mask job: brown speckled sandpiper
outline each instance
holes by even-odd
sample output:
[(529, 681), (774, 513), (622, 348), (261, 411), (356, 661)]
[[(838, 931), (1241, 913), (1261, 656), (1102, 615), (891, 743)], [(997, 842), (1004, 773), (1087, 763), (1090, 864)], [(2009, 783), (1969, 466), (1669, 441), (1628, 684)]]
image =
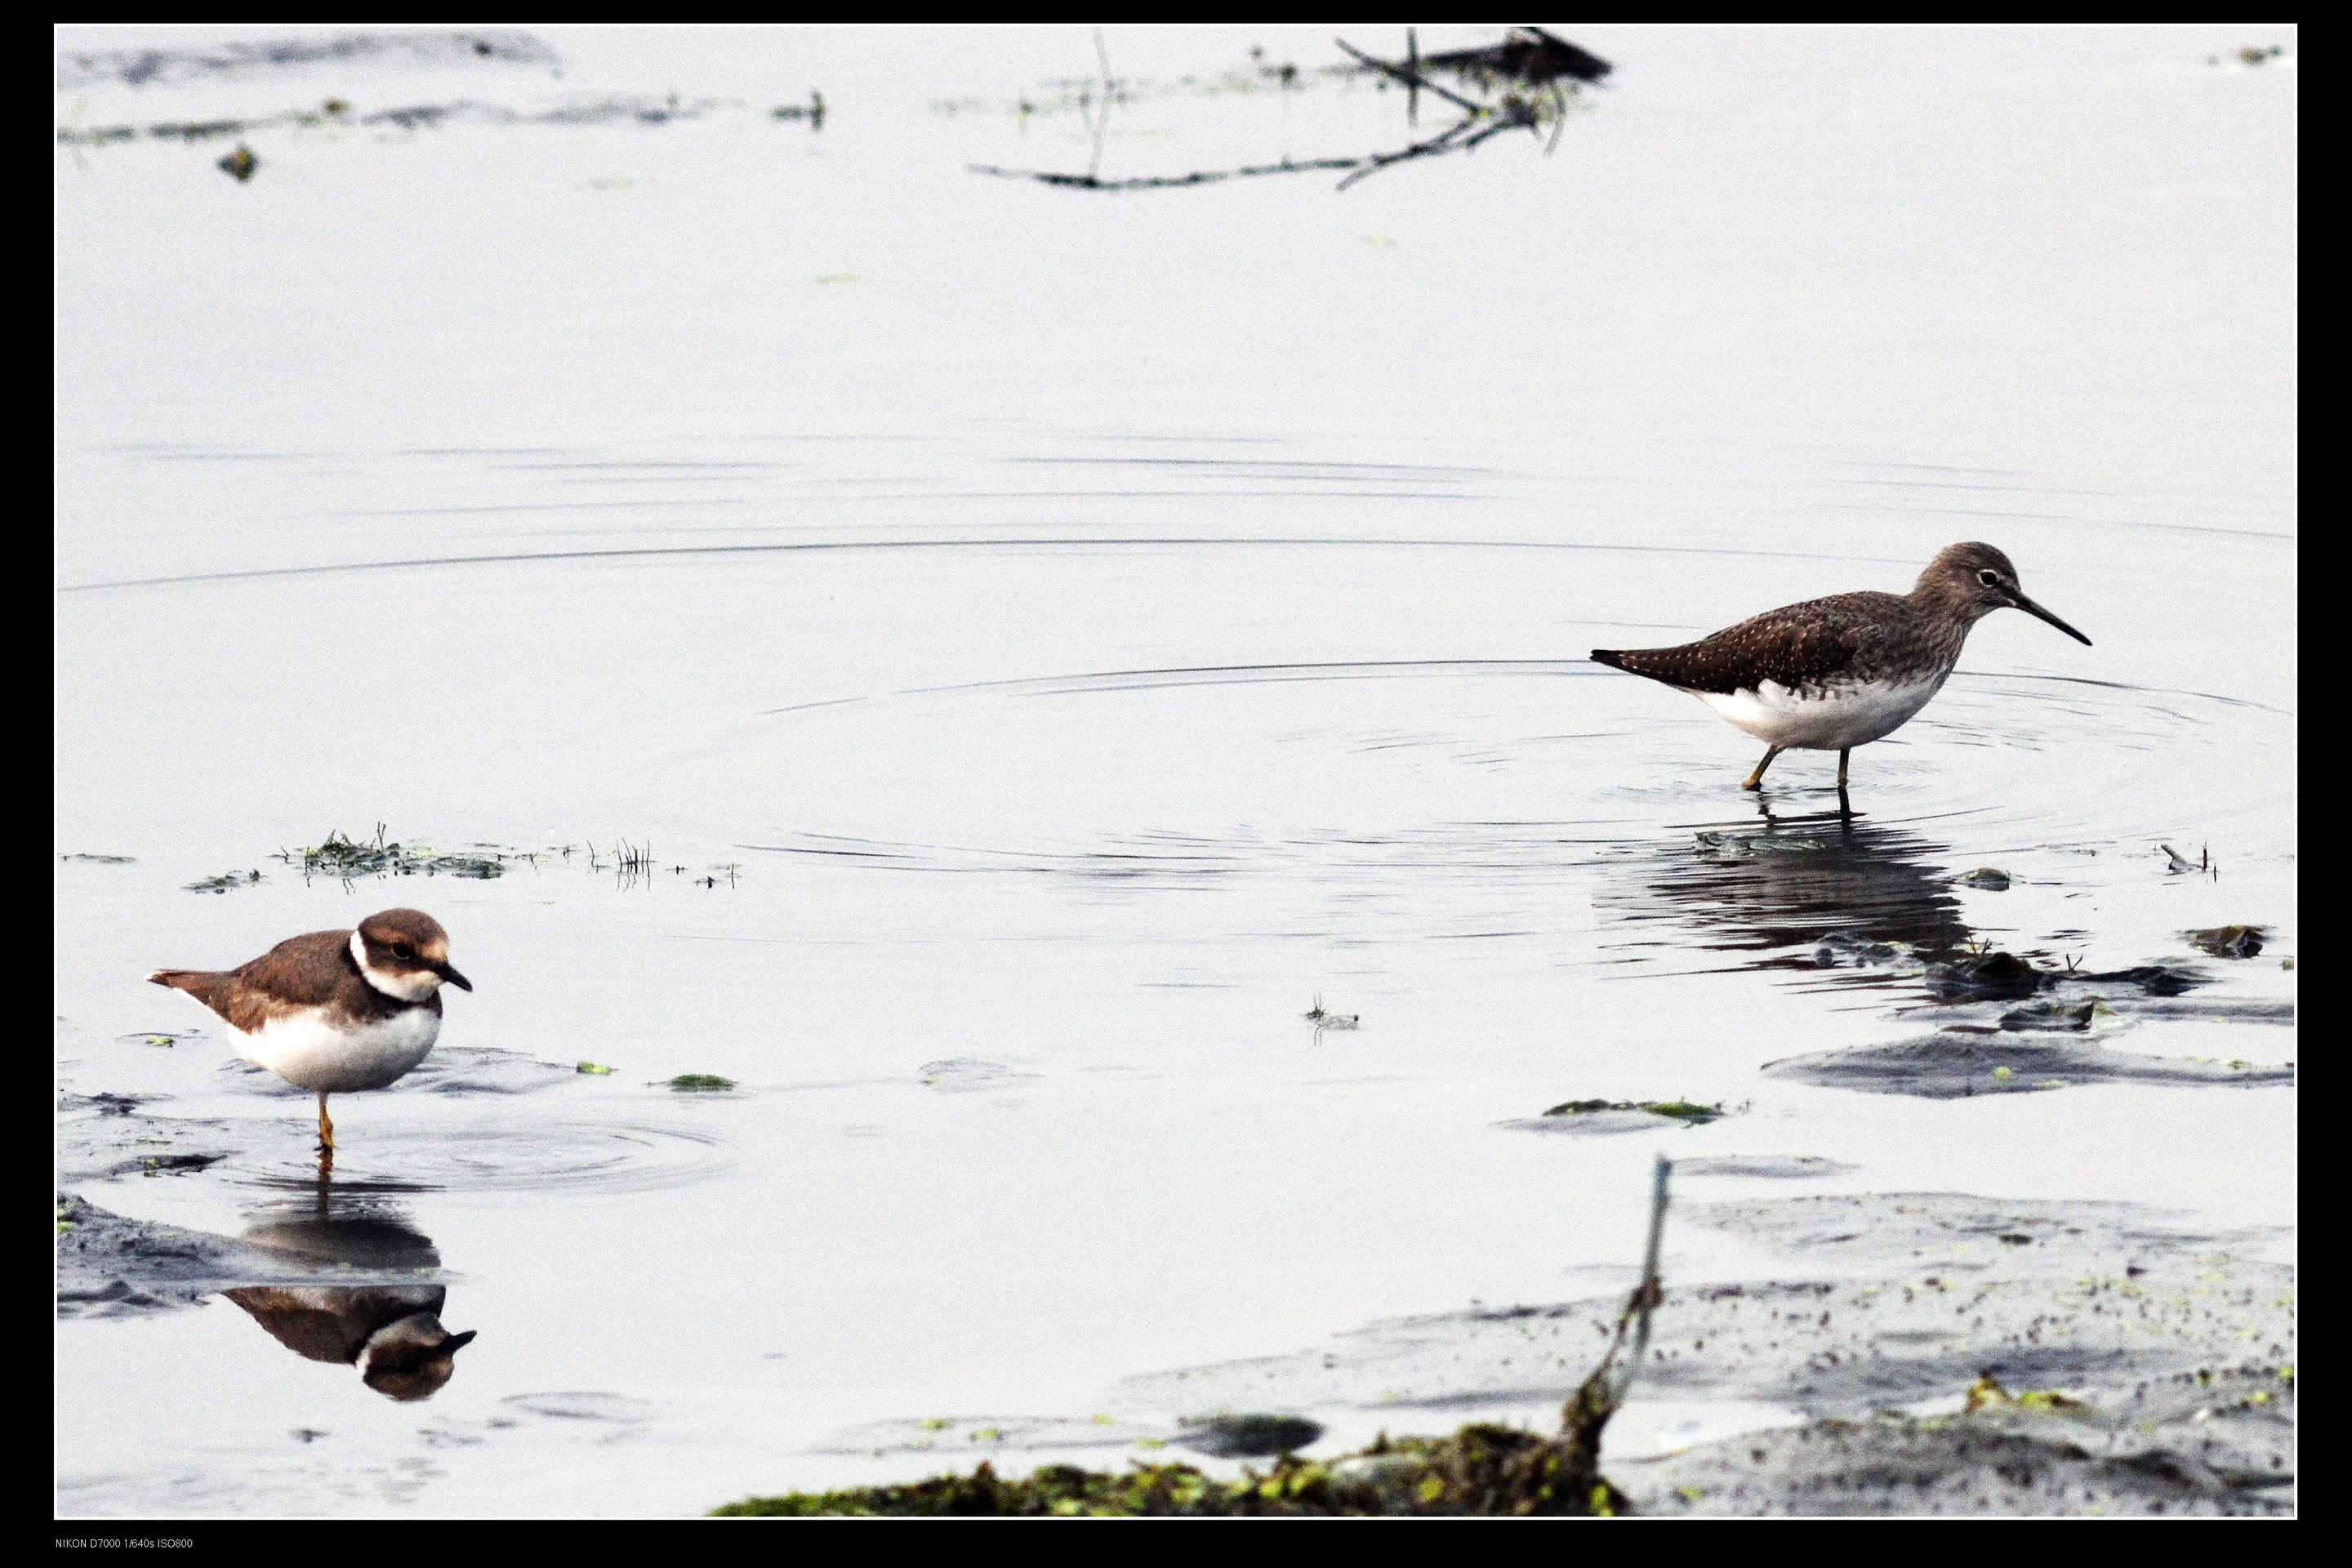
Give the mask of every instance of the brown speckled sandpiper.
[(1929, 563), (1908, 595), (1867, 591), (1839, 595), (1773, 609), (1694, 643), (1664, 648), (1591, 651), (1593, 661), (1657, 680), (1698, 697), (1725, 719), (1769, 745), (1742, 788), (1758, 791), (1768, 765), (1785, 749), (1836, 750), (1840, 754), (1837, 785), (1844, 791), (1851, 749), (1885, 737), (1920, 711), (1950, 676), (1972, 625), (1997, 608), (2020, 608), (2088, 646), (2091, 639), (2024, 595), (2007, 555), (1987, 543), (1967, 542), (1948, 546)]

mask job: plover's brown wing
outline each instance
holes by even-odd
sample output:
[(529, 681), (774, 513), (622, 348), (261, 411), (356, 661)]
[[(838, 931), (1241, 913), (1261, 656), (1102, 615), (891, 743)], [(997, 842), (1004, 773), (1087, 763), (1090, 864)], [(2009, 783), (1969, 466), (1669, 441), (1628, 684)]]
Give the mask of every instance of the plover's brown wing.
[(334, 998), (347, 971), (356, 967), (347, 954), (348, 930), (307, 933), (281, 942), (260, 957), (231, 972), (158, 971), (149, 980), (189, 994), (236, 1029), (249, 1033), (258, 1030), (271, 1016), (297, 1007), (322, 1005)]
[(249, 987), (291, 1005), (317, 1005), (333, 1001), (358, 970), (349, 950), (352, 933), (349, 929), (311, 932), (286, 940), (234, 973)]
[(1592, 650), (1593, 661), (1687, 690), (1727, 694), (1742, 689), (1755, 690), (1765, 679), (1789, 689), (1818, 685), (1857, 671), (1870, 661), (1876, 640), (1873, 617), (1885, 615), (1885, 600), (1908, 609), (1907, 602), (1890, 595), (1860, 592), (1773, 609), (1690, 644), (1654, 649)]

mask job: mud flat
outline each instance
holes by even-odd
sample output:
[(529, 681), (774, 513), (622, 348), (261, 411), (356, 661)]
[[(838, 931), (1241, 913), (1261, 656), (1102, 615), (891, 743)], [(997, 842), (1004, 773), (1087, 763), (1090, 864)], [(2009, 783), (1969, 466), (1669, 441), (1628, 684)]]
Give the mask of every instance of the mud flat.
[[(2283, 1231), (2212, 1232), (2132, 1204), (1994, 1202), (1949, 1194), (1898, 1194), (1684, 1205), (1675, 1222), (1742, 1234), (1786, 1254), (1785, 1274), (1665, 1290), (1628, 1409), (1652, 1398), (1767, 1426), (1661, 1452), (1601, 1455), (1607, 1494), (1555, 1511), (1767, 1514), (2284, 1514), (2294, 1510), (2295, 1302)], [(1129, 1381), (1112, 1394), (1115, 1406), (1218, 1412), (1224, 1426), (1288, 1423), (1297, 1447), (1378, 1423), (1379, 1436), (1355, 1451), (1210, 1478), (1187, 1466), (1142, 1463), (1124, 1476), (1049, 1465), (1022, 1482), (979, 1471), (896, 1488), (751, 1500), (735, 1512), (1453, 1512), (1530, 1510), (1523, 1495), (1460, 1482), (1518, 1443), (1535, 1443), (1604, 1351), (1624, 1300), (1615, 1293), (1563, 1303), (1524, 1305), (1378, 1322), (1298, 1354), (1187, 1368)], [(1134, 1444), (1150, 1455), (1209, 1416), (1155, 1426), (1101, 1417), (874, 1423), (843, 1437), (862, 1449), (967, 1451), (976, 1436), (1001, 1451)], [(1475, 1419), (1442, 1438), (1397, 1436), (1451, 1415)]]

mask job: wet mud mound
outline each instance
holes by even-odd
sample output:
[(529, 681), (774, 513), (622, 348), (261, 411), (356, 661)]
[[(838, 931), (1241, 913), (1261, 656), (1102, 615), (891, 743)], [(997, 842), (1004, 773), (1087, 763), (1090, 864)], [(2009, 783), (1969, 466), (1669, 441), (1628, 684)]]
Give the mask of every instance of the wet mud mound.
[[(1805, 1425), (1710, 1444), (1663, 1459), (1602, 1458), (1604, 1472), (1638, 1510), (1669, 1512), (2271, 1512), (2292, 1509), (2295, 1288), (2282, 1234), (2188, 1229), (2160, 1211), (2112, 1203), (2007, 1203), (1960, 1194), (1896, 1193), (1679, 1205), (1677, 1222), (1738, 1232), (1789, 1256), (1781, 1276), (1667, 1289), (1632, 1399), (1784, 1411)], [(1349, 1413), (1476, 1412), (1483, 1421), (1525, 1421), (1569, 1392), (1608, 1333), (1614, 1297), (1483, 1310), (1376, 1323), (1302, 1353), (1192, 1368), (1129, 1381), (1113, 1397), (1123, 1407), (1258, 1402), (1330, 1419)]]
[(1828, 1087), (1937, 1099), (2053, 1089), (2098, 1083), (2140, 1083), (2180, 1087), (2291, 1085), (2296, 1080), (2294, 1065), (2157, 1057), (2111, 1048), (2094, 1041), (2052, 1037), (2050, 1034), (1982, 1034), (1946, 1031), (1885, 1045), (1803, 1055), (1766, 1064), (1762, 1070), (1770, 1076)]
[(343, 1224), (334, 1227), (334, 1247), (323, 1247), (299, 1224), (265, 1226), (247, 1240), (123, 1217), (68, 1194), (57, 1198), (57, 1309), (59, 1319), (121, 1316), (191, 1307), (210, 1294), (241, 1287), (331, 1288), (431, 1286), (441, 1283), (440, 1260), (429, 1245), (397, 1225)]
[(2275, 1369), (2250, 1365), (2142, 1384), (2105, 1400), (1993, 1392), (1978, 1408), (1948, 1417), (1912, 1417), (1892, 1413), (1862, 1422), (1835, 1420), (1727, 1439), (1654, 1460), (1612, 1467), (1634, 1511), (1651, 1514), (1818, 1515), (2284, 1515), (2294, 1512), (2294, 1395), (2293, 1376)]

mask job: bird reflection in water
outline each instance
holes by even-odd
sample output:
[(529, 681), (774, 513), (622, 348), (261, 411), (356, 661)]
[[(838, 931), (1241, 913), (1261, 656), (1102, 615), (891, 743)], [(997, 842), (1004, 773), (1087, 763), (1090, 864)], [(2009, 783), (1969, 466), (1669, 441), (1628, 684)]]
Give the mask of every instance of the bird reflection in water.
[[(473, 1330), (452, 1334), (440, 1321), (447, 1292), (441, 1284), (386, 1282), (348, 1287), (303, 1284), (250, 1285), (222, 1292), (281, 1343), (309, 1360), (354, 1365), (366, 1386), (396, 1401), (428, 1399), (452, 1378), (456, 1352), (477, 1336)], [(355, 1205), (339, 1212), (330, 1184), (322, 1175), (313, 1212), (301, 1219), (268, 1219), (247, 1229), (245, 1241), (309, 1268), (325, 1264), (375, 1274), (429, 1276), (438, 1271), (441, 1260), (430, 1239), (382, 1210)]]
[[(1598, 898), (1632, 921), (1671, 921), (1677, 932), (1655, 939), (1658, 945), (1696, 944), (1719, 951), (1766, 951), (1830, 941), (1866, 957), (1869, 944), (1898, 944), (1915, 953), (1932, 956), (1960, 949), (1973, 938), (1942, 859), (1948, 847), (1902, 827), (1883, 826), (1843, 812), (1777, 817), (1765, 808), (1760, 827), (1737, 824), (1697, 829), (1677, 843), (1640, 847), (1631, 873)], [(1794, 958), (1783, 954), (1755, 961), (1760, 967), (1832, 967), (1835, 948)]]

